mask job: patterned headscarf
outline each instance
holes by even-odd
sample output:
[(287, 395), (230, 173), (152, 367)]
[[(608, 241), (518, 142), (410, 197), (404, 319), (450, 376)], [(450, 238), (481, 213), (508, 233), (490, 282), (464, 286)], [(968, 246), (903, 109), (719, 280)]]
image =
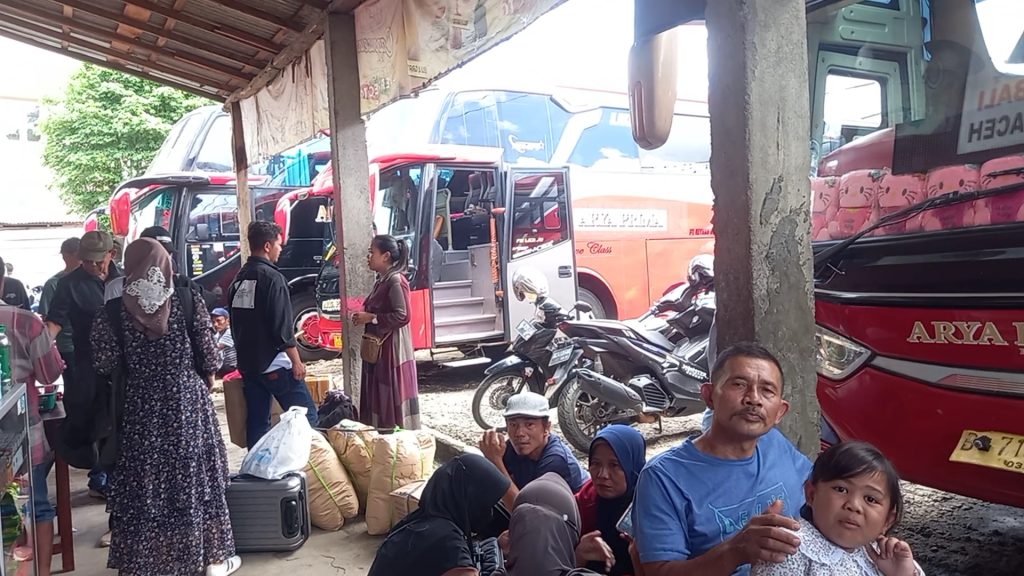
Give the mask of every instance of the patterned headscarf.
[(170, 256), (160, 243), (155, 240), (147, 238), (141, 238), (128, 245), (124, 255), (125, 274), (123, 298), (124, 306), (133, 320), (133, 324), (145, 334), (148, 339), (156, 340), (167, 334), (170, 311), (170, 299), (173, 293), (173, 275)]

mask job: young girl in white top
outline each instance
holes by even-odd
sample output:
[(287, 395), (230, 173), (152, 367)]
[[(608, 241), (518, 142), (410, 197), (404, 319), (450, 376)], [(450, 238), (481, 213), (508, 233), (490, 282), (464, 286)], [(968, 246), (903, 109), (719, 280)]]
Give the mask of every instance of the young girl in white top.
[(892, 464), (872, 445), (862, 442), (842, 442), (823, 452), (814, 465), (811, 477), (805, 486), (806, 504), (801, 511), (800, 528), (797, 534), (801, 541), (799, 551), (780, 564), (759, 564), (752, 567), (751, 576), (925, 576), (914, 560), (909, 544), (887, 535), (900, 519), (904, 507), (898, 477)]

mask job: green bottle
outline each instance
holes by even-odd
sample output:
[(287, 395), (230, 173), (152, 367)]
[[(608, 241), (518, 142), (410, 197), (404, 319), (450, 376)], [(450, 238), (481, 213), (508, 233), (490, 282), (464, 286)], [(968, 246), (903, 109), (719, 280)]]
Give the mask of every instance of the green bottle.
[(6, 327), (0, 323), (0, 390), (5, 392), (12, 387), (12, 372), (10, 356), (11, 356), (11, 345), (6, 333)]

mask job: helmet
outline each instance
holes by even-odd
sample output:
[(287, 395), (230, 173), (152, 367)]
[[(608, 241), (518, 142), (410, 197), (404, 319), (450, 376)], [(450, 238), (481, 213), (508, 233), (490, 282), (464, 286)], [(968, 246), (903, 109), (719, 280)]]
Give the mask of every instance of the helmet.
[(531, 267), (523, 267), (516, 271), (513, 277), (513, 281), (512, 286), (515, 297), (520, 301), (526, 300), (530, 302), (534, 302), (543, 297), (547, 296), (549, 292), (549, 285), (547, 279), (543, 273), (536, 269)]
[(712, 255), (708, 254), (701, 254), (694, 257), (689, 263), (687, 276), (688, 282), (692, 285), (700, 285), (714, 280), (714, 259)]

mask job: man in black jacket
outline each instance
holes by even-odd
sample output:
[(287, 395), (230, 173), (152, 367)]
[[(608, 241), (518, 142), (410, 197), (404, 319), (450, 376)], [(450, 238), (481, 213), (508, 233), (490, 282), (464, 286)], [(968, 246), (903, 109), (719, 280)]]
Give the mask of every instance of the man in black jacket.
[(246, 432), (249, 449), (270, 429), (271, 396), (286, 410), (294, 406), (307, 407), (307, 417), (312, 426), (316, 424), (316, 408), (308, 388), (304, 381), (306, 369), (299, 356), (293, 331), (293, 315), (286, 279), (275, 266), (282, 249), (281, 228), (274, 223), (256, 220), (250, 224), (247, 233), (251, 254), (233, 282), (229, 292), (230, 316), (237, 355), (238, 368), (242, 375), (247, 408)]

